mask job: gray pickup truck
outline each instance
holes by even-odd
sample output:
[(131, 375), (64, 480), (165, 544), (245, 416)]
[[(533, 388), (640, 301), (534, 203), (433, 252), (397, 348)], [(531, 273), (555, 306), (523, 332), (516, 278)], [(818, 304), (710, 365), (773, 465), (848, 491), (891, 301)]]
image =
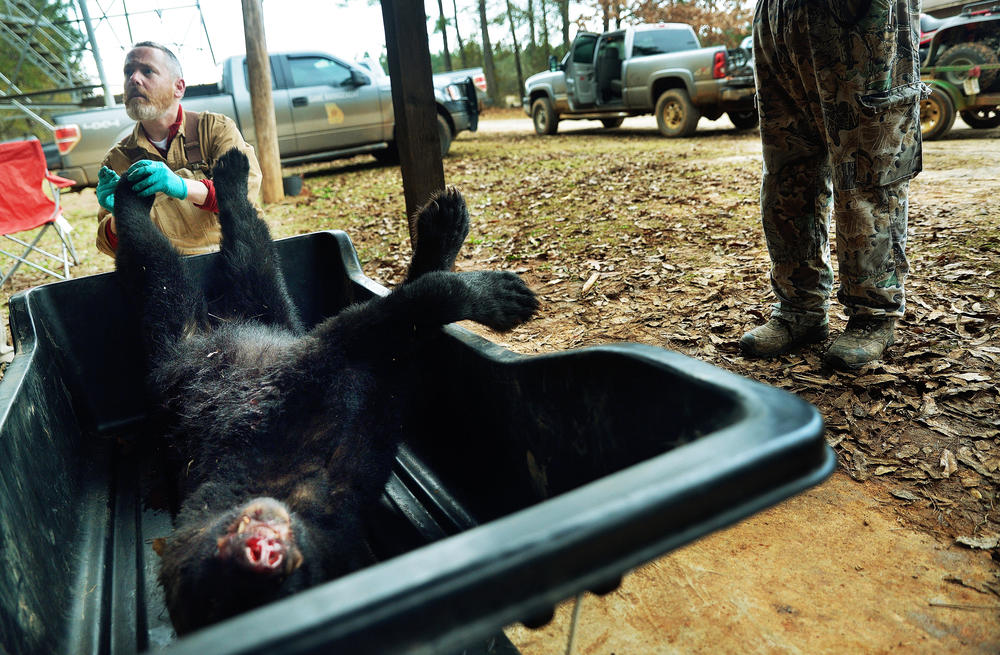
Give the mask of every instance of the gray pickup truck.
[[(394, 142), (394, 117), (389, 79), (376, 63), (351, 64), (324, 52), (271, 53), (270, 61), (279, 150), (283, 163), (288, 165), (367, 153), (383, 161), (394, 161), (397, 157)], [(96, 185), (100, 164), (109, 147), (131, 132), (135, 123), (127, 116), (123, 104), (112, 107), (55, 115), (56, 136), (60, 157), (59, 165), (50, 168), (84, 186)], [(245, 57), (237, 56), (224, 60), (220, 83), (189, 87), (182, 104), (188, 110), (217, 112), (234, 118), (248, 142), (256, 144)], [(452, 74), (434, 76), (438, 128), (443, 156), (449, 151), (452, 139), (463, 130), (475, 131), (478, 124), (478, 106), (475, 86), (470, 78), (459, 80)]]
[(539, 135), (554, 134), (561, 119), (598, 119), (608, 128), (618, 127), (626, 117), (653, 113), (660, 131), (666, 137), (684, 137), (694, 134), (701, 115), (714, 121), (726, 112), (738, 130), (756, 126), (758, 118), (754, 104), (755, 86), (749, 54), (745, 49), (728, 49), (723, 46), (702, 48), (694, 31), (689, 25), (677, 22), (635, 26), (600, 34), (580, 32), (561, 63), (550, 58), (550, 71), (533, 75), (526, 80), (522, 108), (533, 120), (535, 130)]

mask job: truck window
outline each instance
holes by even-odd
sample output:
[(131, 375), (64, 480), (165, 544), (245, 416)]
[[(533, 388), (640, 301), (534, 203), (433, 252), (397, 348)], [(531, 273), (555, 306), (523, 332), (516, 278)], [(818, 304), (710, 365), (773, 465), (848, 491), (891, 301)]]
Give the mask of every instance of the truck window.
[(594, 50), (597, 40), (596, 35), (579, 36), (574, 43), (572, 56), (573, 62), (580, 63), (593, 63)]
[[(244, 84), (245, 88), (249, 89), (250, 85), (247, 60), (245, 58), (243, 64)], [(271, 88), (274, 89), (278, 88), (275, 73), (275, 69), (273, 63), (270, 67), (271, 81)], [(225, 72), (229, 68), (224, 68), (223, 76), (225, 76)]]
[(619, 60), (624, 59), (624, 36), (618, 36), (603, 40), (599, 48), (598, 59), (608, 57), (615, 58)]
[(700, 48), (699, 44), (692, 31), (684, 29), (658, 29), (652, 30), (637, 31), (634, 35), (633, 50), (633, 56), (644, 56)]
[(339, 86), (344, 82), (351, 79), (351, 72), (350, 68), (330, 59), (319, 57), (289, 57), (288, 61), (292, 80), (292, 87), (302, 87), (326, 85), (333, 86)]

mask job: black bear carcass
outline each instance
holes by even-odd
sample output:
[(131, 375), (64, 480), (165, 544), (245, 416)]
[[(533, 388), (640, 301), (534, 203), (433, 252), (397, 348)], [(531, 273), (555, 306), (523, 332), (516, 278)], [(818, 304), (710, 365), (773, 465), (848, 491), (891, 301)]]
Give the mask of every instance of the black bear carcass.
[(155, 422), (177, 460), (180, 507), (174, 532), (162, 542), (160, 576), (172, 622), (180, 635), (364, 566), (370, 557), (363, 533), (364, 516), (376, 504), (390, 474), (393, 458), (412, 412), (409, 390), (422, 381), (415, 357), (423, 341), (444, 324), (468, 318), (498, 330), (507, 330), (529, 319), (539, 306), (534, 295), (514, 273), (493, 271), (455, 273), (450, 270), (468, 231), (468, 215), (461, 195), (451, 187), (431, 201), (418, 217), (418, 243), (405, 281), (392, 293), (347, 308), (305, 333), (289, 297), (269, 231), (246, 197), (247, 160), (234, 150), (218, 160), (213, 172), (220, 211), (223, 297), (208, 302), (201, 287), (189, 278), (176, 251), (149, 219), (151, 199), (139, 197), (127, 183), (120, 184), (115, 199), (118, 239), (116, 270), (140, 318), (149, 363)]

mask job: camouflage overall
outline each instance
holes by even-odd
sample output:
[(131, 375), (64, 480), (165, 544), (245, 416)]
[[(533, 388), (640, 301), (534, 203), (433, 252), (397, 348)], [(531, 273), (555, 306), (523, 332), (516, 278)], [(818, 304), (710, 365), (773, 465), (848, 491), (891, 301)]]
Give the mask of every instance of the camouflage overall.
[(917, 48), (919, 0), (758, 0), (753, 24), (755, 68), (764, 164), (761, 194), (762, 222), (772, 263), (771, 285), (779, 301), (773, 315), (798, 324), (825, 322), (833, 280), (828, 232), (831, 208), (835, 218), (840, 285), (838, 296), (848, 315), (901, 317), (904, 310), (904, 279), (909, 268), (905, 254), (908, 182), (921, 168), (919, 101), (924, 88), (920, 81)]

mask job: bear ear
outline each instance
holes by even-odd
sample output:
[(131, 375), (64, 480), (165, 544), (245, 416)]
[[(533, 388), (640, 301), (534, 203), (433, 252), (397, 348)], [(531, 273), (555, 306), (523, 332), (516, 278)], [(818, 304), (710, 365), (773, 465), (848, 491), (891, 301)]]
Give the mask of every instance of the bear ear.
[(162, 537), (158, 538), (154, 538), (151, 543), (153, 551), (160, 557), (162, 557), (166, 544), (166, 538)]

